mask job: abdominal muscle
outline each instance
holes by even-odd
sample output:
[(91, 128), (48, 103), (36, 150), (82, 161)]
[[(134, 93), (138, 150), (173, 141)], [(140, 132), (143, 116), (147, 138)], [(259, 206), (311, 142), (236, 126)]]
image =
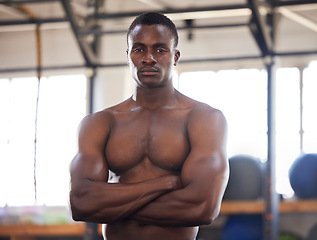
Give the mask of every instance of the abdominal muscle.
[(152, 225), (142, 224), (134, 221), (126, 220), (110, 224), (104, 226), (104, 236), (106, 240), (195, 240), (198, 231), (198, 227), (172, 227)]

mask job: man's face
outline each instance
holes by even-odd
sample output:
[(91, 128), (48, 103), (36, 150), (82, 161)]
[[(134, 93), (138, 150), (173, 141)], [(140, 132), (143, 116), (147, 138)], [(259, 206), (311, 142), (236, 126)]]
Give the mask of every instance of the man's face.
[(159, 87), (163, 86), (168, 82), (172, 80), (173, 70), (173, 65), (176, 65), (180, 55), (179, 51), (174, 48), (174, 38), (167, 26), (155, 24), (153, 25), (137, 25), (130, 33), (128, 37), (128, 48), (127, 52), (128, 60), (132, 75), (138, 85), (142, 87)]

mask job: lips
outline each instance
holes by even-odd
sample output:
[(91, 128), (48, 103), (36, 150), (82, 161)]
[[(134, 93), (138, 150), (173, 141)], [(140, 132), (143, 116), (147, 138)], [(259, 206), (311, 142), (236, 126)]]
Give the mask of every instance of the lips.
[(152, 68), (154, 67), (148, 68), (144, 67), (140, 69), (139, 68), (139, 72), (143, 75), (152, 76), (152, 75), (156, 75), (158, 73), (158, 69), (156, 68)]

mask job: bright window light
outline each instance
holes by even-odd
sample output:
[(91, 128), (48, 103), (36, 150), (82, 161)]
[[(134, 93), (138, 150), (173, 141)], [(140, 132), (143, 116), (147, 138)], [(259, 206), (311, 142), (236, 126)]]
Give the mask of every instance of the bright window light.
[(204, 72), (186, 72), (181, 74), (179, 78), (179, 90), (186, 95), (197, 100), (208, 104), (213, 107), (221, 110), (224, 114), (227, 120), (229, 133), (228, 138), (228, 155), (231, 156), (238, 154), (249, 154), (264, 160), (267, 153), (267, 138), (266, 131), (267, 127), (266, 120), (266, 90), (267, 86), (266, 81), (266, 73), (255, 69), (243, 70), (225, 70), (217, 72), (206, 71)]
[(303, 137), (303, 151), (306, 153), (317, 153), (317, 106), (316, 108), (317, 100), (317, 77), (316, 79), (317, 73), (317, 61), (315, 61), (310, 64), (308, 68), (304, 70), (303, 77), (303, 106), (304, 104), (303, 113), (303, 128), (304, 132)]
[(35, 110), (37, 91), (37, 78), (16, 78), (11, 80), (1, 80), (1, 104), (5, 112), (1, 116), (1, 127), (0, 166), (1, 171), (0, 178), (0, 203), (2, 207), (7, 204), (17, 206), (34, 204), (33, 169), (34, 147), (34, 132)]
[(74, 75), (70, 76), (58, 76), (41, 79), (38, 111), (36, 168), (37, 190), (37, 202), (35, 202), (34, 171), (34, 150), (36, 101), (38, 86), (37, 78), (0, 79), (0, 105), (1, 109), (0, 128), (0, 206), (11, 206), (44, 205), (49, 206), (68, 205), (69, 179), (69, 165), (76, 152), (77, 130), (80, 120), (86, 115), (86, 77), (82, 75)]
[[(210, 105), (221, 110), (227, 118), (229, 134), (228, 139), (228, 157), (238, 154), (248, 154), (259, 158), (266, 162), (267, 153), (267, 72), (254, 69), (245, 69), (243, 70), (225, 70), (217, 72), (208, 71), (204, 72), (188, 72), (182, 73), (179, 77), (179, 83), (174, 85), (183, 93), (192, 98)], [(282, 68), (277, 70), (276, 75), (276, 186), (277, 192), (287, 197), (293, 196), (293, 191), (289, 182), (288, 172), (290, 167), (293, 162), (301, 153), (300, 144), (300, 73), (298, 68)], [(317, 61), (315, 61), (304, 71), (303, 104), (303, 127), (304, 131), (303, 138), (303, 150), (307, 153), (317, 153), (317, 110), (316, 106), (317, 100), (317, 83), (316, 79), (317, 71)]]
[(277, 181), (276, 186), (277, 192), (284, 194), (286, 196), (292, 196), (293, 191), (289, 183), (288, 171), (292, 163), (300, 155), (300, 137), (299, 133), (300, 129), (300, 80), (299, 82), (300, 74), (298, 68), (282, 68), (277, 70), (276, 75), (276, 175)]
[(41, 80), (38, 122), (37, 169), (37, 179), (38, 205), (67, 205), (69, 192), (69, 168), (70, 162), (75, 155), (77, 150), (77, 131), (80, 120), (86, 115), (86, 77), (83, 75), (76, 75), (72, 76), (56, 76)]

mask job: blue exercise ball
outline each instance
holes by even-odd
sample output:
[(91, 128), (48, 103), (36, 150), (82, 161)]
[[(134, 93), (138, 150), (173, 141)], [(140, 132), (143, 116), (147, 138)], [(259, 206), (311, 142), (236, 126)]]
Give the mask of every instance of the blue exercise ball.
[(229, 216), (229, 217), (225, 224), (223, 228), (222, 235), (222, 240), (262, 240), (263, 238), (263, 216), (260, 214), (254, 214), (250, 215), (235, 215)]
[(264, 179), (264, 166), (260, 159), (252, 156), (246, 155), (237, 155), (229, 158), (229, 164), (230, 172), (228, 184), (224, 194), (224, 200), (255, 200), (259, 198), (263, 197)]
[(290, 184), (295, 194), (298, 198), (302, 199), (317, 198), (317, 154), (303, 154), (294, 161), (290, 168), (289, 173), (289, 178)]

